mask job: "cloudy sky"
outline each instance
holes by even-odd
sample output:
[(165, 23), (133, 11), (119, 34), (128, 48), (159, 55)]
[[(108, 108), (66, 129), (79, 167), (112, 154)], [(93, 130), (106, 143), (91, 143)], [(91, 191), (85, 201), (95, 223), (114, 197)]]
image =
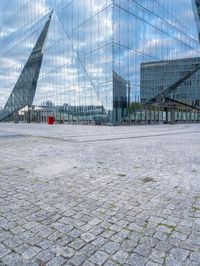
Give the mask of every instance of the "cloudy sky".
[(70, 103), (75, 105), (82, 104), (103, 104), (107, 109), (111, 108), (112, 92), (112, 73), (113, 69), (125, 79), (131, 81), (132, 99), (137, 98), (139, 94), (140, 72), (140, 63), (143, 62), (199, 56), (200, 52), (198, 37), (191, 0), (114, 0), (114, 8), (111, 0), (0, 0), (0, 7), (0, 106), (3, 106), (12, 89), (48, 17), (50, 11), (54, 9), (51, 25), (45, 47), (43, 61), (35, 99), (35, 104), (46, 100), (50, 100), (57, 104)]

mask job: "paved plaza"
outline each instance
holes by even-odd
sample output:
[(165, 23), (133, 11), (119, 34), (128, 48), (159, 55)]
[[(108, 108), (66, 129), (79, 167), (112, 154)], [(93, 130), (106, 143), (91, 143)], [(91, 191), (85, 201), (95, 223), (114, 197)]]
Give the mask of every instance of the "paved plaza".
[(111, 266), (118, 265), (149, 266), (158, 265), (177, 266), (182, 265), (195, 266), (200, 265), (200, 125), (173, 125), (114, 127), (64, 125), (23, 124), (0, 124), (0, 265), (56, 266), (61, 265), (87, 266), (98, 265)]

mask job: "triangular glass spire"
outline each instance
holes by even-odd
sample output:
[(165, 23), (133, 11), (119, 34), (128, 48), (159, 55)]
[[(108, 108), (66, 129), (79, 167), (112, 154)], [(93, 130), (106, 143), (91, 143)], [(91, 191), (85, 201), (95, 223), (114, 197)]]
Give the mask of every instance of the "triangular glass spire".
[(17, 111), (27, 106), (31, 107), (35, 94), (38, 79), (42, 62), (43, 56), (43, 48), (47, 35), (53, 10), (49, 16), (47, 21), (44, 26), (42, 31), (39, 36), (35, 45), (22, 71), (9, 97), (0, 115), (0, 121), (8, 117)]

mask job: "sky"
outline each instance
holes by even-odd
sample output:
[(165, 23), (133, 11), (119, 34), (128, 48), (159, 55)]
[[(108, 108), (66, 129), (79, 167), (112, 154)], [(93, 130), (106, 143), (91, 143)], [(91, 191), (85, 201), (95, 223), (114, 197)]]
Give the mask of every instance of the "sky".
[(50, 100), (57, 104), (70, 103), (75, 105), (82, 104), (104, 105), (107, 109), (111, 108), (112, 100), (112, 73), (113, 69), (125, 79), (131, 81), (132, 100), (137, 99), (139, 95), (140, 77), (140, 66), (141, 62), (199, 56), (200, 50), (196, 25), (191, 0), (114, 0), (114, 9), (111, 0), (0, 0), (0, 107), (4, 105), (7, 98), (12, 90), (17, 79), (48, 17), (50, 11), (54, 9), (51, 25), (45, 47), (43, 62), (34, 103)]

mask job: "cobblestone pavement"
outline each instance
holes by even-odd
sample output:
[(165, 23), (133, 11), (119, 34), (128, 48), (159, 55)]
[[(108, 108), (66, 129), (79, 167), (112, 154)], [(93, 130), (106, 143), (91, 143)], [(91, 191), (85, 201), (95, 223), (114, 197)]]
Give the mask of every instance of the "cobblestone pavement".
[(0, 124), (0, 265), (37, 265), (44, 266), (71, 265), (78, 266), (103, 265), (107, 266), (122, 265), (146, 266), (157, 265), (177, 266), (182, 265), (195, 266), (200, 265), (200, 125), (191, 125), (124, 127), (72, 126), (64, 125)]

